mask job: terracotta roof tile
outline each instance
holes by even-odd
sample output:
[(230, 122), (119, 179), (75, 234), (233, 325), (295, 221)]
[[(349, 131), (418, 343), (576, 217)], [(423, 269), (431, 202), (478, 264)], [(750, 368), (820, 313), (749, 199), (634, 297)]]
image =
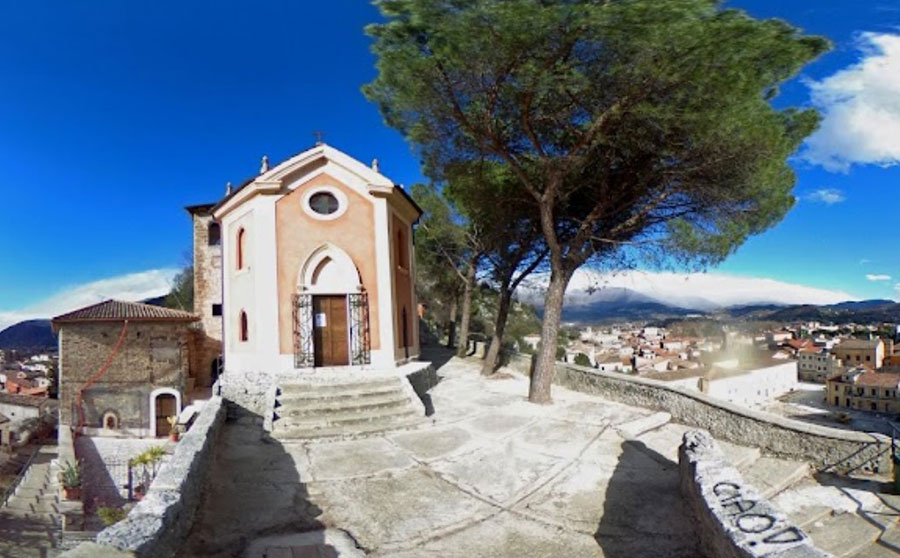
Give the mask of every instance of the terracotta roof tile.
[(0, 393), (0, 403), (32, 407), (41, 407), (47, 403), (48, 399), (44, 397), (16, 394), (4, 393)]
[(128, 320), (133, 321), (166, 321), (187, 322), (194, 321), (198, 319), (194, 314), (179, 310), (135, 302), (126, 302), (111, 300), (103, 302), (64, 314), (56, 317), (52, 320), (54, 324), (81, 322), (104, 322)]

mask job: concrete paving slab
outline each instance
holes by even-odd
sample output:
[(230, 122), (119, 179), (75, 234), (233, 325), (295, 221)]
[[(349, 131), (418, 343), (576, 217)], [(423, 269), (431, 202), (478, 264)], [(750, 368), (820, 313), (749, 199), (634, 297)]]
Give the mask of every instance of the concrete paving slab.
[(404, 451), (382, 438), (372, 438), (343, 442), (310, 444), (307, 449), (311, 465), (313, 479), (317, 481), (374, 475), (381, 472), (411, 467), (416, 464)]
[(424, 429), (412, 432), (394, 434), (387, 437), (418, 460), (426, 461), (465, 451), (472, 448), (473, 435), (465, 429), (454, 426), (453, 427)]
[(432, 557), (459, 558), (538, 557), (595, 558), (601, 556), (597, 542), (590, 536), (571, 532), (504, 513), (447, 536), (407, 551), (388, 550), (375, 553), (371, 556), (383, 558), (423, 558)]
[(571, 459), (581, 454), (585, 449), (602, 431), (604, 427), (551, 420), (539, 420), (511, 436), (516, 443), (533, 451)]
[(578, 397), (570, 401), (559, 398), (553, 406), (549, 407), (548, 416), (580, 423), (604, 426), (609, 424), (616, 425), (635, 420), (652, 413), (643, 409), (639, 409), (601, 400)]
[(671, 414), (664, 412), (656, 412), (651, 415), (645, 416), (631, 421), (616, 425), (615, 427), (623, 438), (628, 439), (634, 439), (646, 432), (659, 428), (668, 423), (671, 419)]
[(363, 547), (374, 549), (390, 544), (418, 538), (495, 513), (497, 508), (467, 494), (441, 479), (423, 466), (383, 476), (323, 483), (316, 489), (322, 493), (321, 498), (316, 498), (316, 505), (327, 510), (323, 517), (326, 523), (351, 529), (354, 536)]
[(808, 478), (793, 486), (790, 490), (784, 491), (773, 498), (771, 502), (775, 507), (783, 512), (797, 525), (803, 528), (812, 523), (823, 519), (834, 512), (839, 513), (854, 513), (858, 505), (836, 488), (821, 485), (812, 479)]
[(499, 504), (507, 502), (532, 487), (554, 467), (564, 464), (561, 459), (523, 450), (512, 439), (505, 442), (493, 444), (472, 452), (437, 461), (431, 464), (433, 468), (463, 488)]
[(498, 439), (507, 437), (515, 431), (524, 429), (531, 423), (533, 419), (529, 417), (524, 417), (518, 414), (499, 412), (489, 412), (457, 424), (458, 426), (476, 434)]

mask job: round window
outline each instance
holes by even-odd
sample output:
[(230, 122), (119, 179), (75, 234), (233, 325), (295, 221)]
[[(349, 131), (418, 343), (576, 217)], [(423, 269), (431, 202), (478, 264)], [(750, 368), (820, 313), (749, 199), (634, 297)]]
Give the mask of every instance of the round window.
[(339, 208), (339, 201), (334, 195), (328, 192), (320, 192), (312, 195), (309, 199), (309, 205), (312, 210), (321, 215), (329, 215), (335, 213)]

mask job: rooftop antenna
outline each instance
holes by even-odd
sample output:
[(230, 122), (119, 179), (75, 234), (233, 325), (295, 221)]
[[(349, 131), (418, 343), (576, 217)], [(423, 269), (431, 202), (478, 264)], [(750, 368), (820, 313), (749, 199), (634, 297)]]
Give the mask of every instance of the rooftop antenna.
[(318, 130), (313, 132), (314, 135), (316, 139), (315, 146), (323, 145), (324, 132)]

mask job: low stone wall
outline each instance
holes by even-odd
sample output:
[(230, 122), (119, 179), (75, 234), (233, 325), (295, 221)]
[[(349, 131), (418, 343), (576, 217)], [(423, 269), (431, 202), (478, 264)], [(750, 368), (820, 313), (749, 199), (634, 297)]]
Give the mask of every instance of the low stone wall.
[[(890, 439), (880, 434), (872, 434), (815, 425), (735, 405), (703, 394), (667, 384), (661, 381), (574, 365), (558, 363), (553, 383), (564, 387), (630, 405), (668, 412), (676, 422), (710, 431), (717, 439), (758, 448), (767, 455), (804, 460), (814, 465), (818, 470), (844, 474), (856, 471), (875, 472), (890, 472)], [(513, 355), (509, 367), (529, 375), (531, 364), (531, 355)]]
[[(171, 459), (163, 465), (145, 497), (134, 507), (125, 519), (101, 531), (96, 538), (96, 544), (111, 550), (130, 552), (139, 557), (164, 557), (173, 556), (190, 530), (203, 496), (203, 491), (214, 456), (214, 448), (225, 417), (225, 406), (221, 397), (214, 397), (206, 403), (190, 429), (179, 442)], [(81, 556), (86, 549), (77, 549), (61, 556)]]
[[(81, 532), (84, 528), (84, 503), (79, 500), (74, 501), (66, 500), (64, 496), (62, 483), (58, 483), (58, 497), (62, 532)], [(68, 463), (77, 464), (74, 447), (74, 438), (71, 428), (66, 425), (58, 425), (58, 431), (57, 456), (56, 460), (57, 470), (61, 471)]]
[(679, 461), (681, 492), (692, 514), (703, 553), (710, 558), (826, 558), (830, 555), (816, 548), (809, 537), (759, 494), (755, 488), (746, 483), (738, 471), (729, 464), (711, 436), (704, 431), (691, 431), (684, 434), (683, 442), (679, 449)]

